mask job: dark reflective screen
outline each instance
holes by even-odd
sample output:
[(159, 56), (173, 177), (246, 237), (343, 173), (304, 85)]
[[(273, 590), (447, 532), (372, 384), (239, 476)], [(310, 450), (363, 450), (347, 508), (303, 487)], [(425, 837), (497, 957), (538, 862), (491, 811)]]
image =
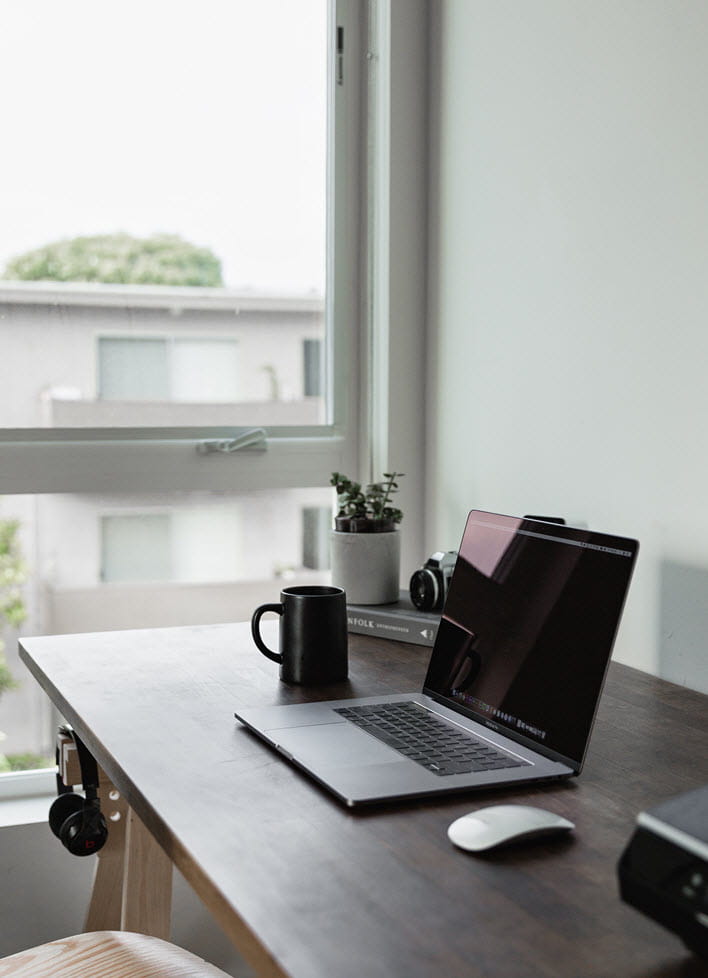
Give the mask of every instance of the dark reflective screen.
[(426, 689), (455, 702), (481, 720), (508, 729), (568, 759), (581, 763), (591, 728), (637, 550), (636, 541), (569, 527), (472, 511), (469, 515), (426, 679)]

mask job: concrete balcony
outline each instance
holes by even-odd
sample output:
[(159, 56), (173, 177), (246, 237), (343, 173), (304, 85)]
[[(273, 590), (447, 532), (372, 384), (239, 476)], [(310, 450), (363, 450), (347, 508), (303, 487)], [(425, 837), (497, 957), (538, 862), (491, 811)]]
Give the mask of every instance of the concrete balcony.
[(277, 601), (280, 589), (285, 586), (330, 583), (330, 571), (297, 570), (288, 578), (193, 584), (185, 583), (103, 584), (86, 588), (47, 588), (45, 592), (45, 609), (48, 634), (61, 634), (202, 624), (213, 624), (249, 620), (255, 608), (262, 603)]

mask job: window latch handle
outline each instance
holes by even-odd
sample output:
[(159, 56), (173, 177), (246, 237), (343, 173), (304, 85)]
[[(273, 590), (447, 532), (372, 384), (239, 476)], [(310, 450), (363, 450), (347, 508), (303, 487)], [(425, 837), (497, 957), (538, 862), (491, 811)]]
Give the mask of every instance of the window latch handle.
[(200, 454), (231, 454), (244, 451), (255, 452), (265, 452), (267, 448), (267, 435), (264, 428), (252, 428), (244, 431), (234, 438), (230, 439), (207, 439), (198, 443), (197, 450)]

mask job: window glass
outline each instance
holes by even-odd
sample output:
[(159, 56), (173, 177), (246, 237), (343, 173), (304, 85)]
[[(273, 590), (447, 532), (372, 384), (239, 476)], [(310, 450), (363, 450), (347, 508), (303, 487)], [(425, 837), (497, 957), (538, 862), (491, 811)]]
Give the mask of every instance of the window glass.
[[(0, 633), (5, 643), (3, 656), (7, 672), (17, 686), (4, 689), (0, 667), (0, 729), (6, 735), (0, 746), (0, 771), (5, 757), (17, 764), (41, 759), (53, 765), (54, 715), (45, 696), (17, 656), (17, 642), (19, 635), (60, 634), (248, 620), (257, 604), (276, 601), (281, 587), (287, 584), (329, 583), (327, 553), (332, 500), (330, 488), (220, 493), (61, 494), (0, 496), (0, 563), (5, 571), (7, 584), (0, 588)], [(13, 545), (12, 560), (2, 548), (10, 526)], [(6, 614), (12, 596), (23, 614)]]
[(257, 400), (257, 381), (244, 383), (240, 379), (238, 343), (234, 340), (202, 339), (100, 338), (98, 347), (98, 398), (104, 400), (143, 401), (172, 401), (202, 403), (225, 402), (237, 400)]
[(104, 582), (151, 581), (168, 581), (172, 579), (171, 529), (169, 514), (147, 514), (139, 515), (101, 516), (101, 551), (100, 580)]
[(205, 340), (184, 338), (173, 341), (170, 350), (170, 400), (186, 402), (227, 402), (245, 399), (239, 377), (238, 343), (233, 340)]
[[(204, 0), (197, 9), (161, 0), (124, 0), (120, 14), (92, 1), (29, 0), (4, 9), (0, 45), (0, 83), (6, 93), (0, 225), (0, 554), (3, 526), (11, 525), (18, 552), (9, 586), (20, 593), (21, 616), (0, 614), (0, 732), (0, 758), (40, 754), (51, 764), (56, 715), (17, 657), (17, 634), (48, 634), (245, 620), (257, 604), (276, 599), (281, 582), (327, 582), (331, 471), (356, 469), (359, 325), (360, 103), (364, 4), (356, 0)], [(243, 451), (232, 451), (240, 428), (267, 428), (267, 439)], [(329, 43), (346, 24), (346, 66), (333, 73)]]
[(99, 357), (98, 398), (110, 400), (170, 400), (170, 391), (167, 343), (161, 339), (118, 339), (100, 338), (99, 343)]
[[(4, 109), (3, 131), (22, 135), (4, 140), (0, 223), (0, 427), (49, 427), (251, 425), (254, 413), (242, 404), (261, 403), (258, 423), (276, 425), (324, 424), (327, 418), (319, 355), (303, 376), (302, 344), (328, 342), (325, 314), (328, 107), (327, 0), (205, 0), (196, 8), (161, 0), (124, 0), (118, 19), (113, 8), (87, 0), (58, 5), (52, 0), (7, 5), (0, 34), (0, 84), (12, 95)], [(141, 417), (129, 403), (149, 401), (164, 406)], [(193, 403), (192, 416), (165, 405)], [(99, 401), (124, 402), (105, 410)], [(230, 405), (229, 412), (199, 405)]]

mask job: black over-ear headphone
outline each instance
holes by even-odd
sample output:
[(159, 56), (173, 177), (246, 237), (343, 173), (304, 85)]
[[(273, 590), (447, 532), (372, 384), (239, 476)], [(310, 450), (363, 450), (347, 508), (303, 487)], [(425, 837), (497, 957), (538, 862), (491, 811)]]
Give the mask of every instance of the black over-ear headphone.
[[(106, 842), (108, 833), (105, 819), (100, 810), (100, 801), (98, 795), (99, 780), (97, 763), (76, 733), (68, 728), (62, 728), (62, 733), (70, 735), (76, 746), (80, 767), (84, 797), (71, 791), (70, 787), (65, 785), (59, 773), (57, 774), (58, 796), (52, 804), (49, 814), (49, 824), (53, 832), (71, 853), (78, 856), (87, 856), (98, 852)], [(59, 761), (57, 748), (57, 763)]]

